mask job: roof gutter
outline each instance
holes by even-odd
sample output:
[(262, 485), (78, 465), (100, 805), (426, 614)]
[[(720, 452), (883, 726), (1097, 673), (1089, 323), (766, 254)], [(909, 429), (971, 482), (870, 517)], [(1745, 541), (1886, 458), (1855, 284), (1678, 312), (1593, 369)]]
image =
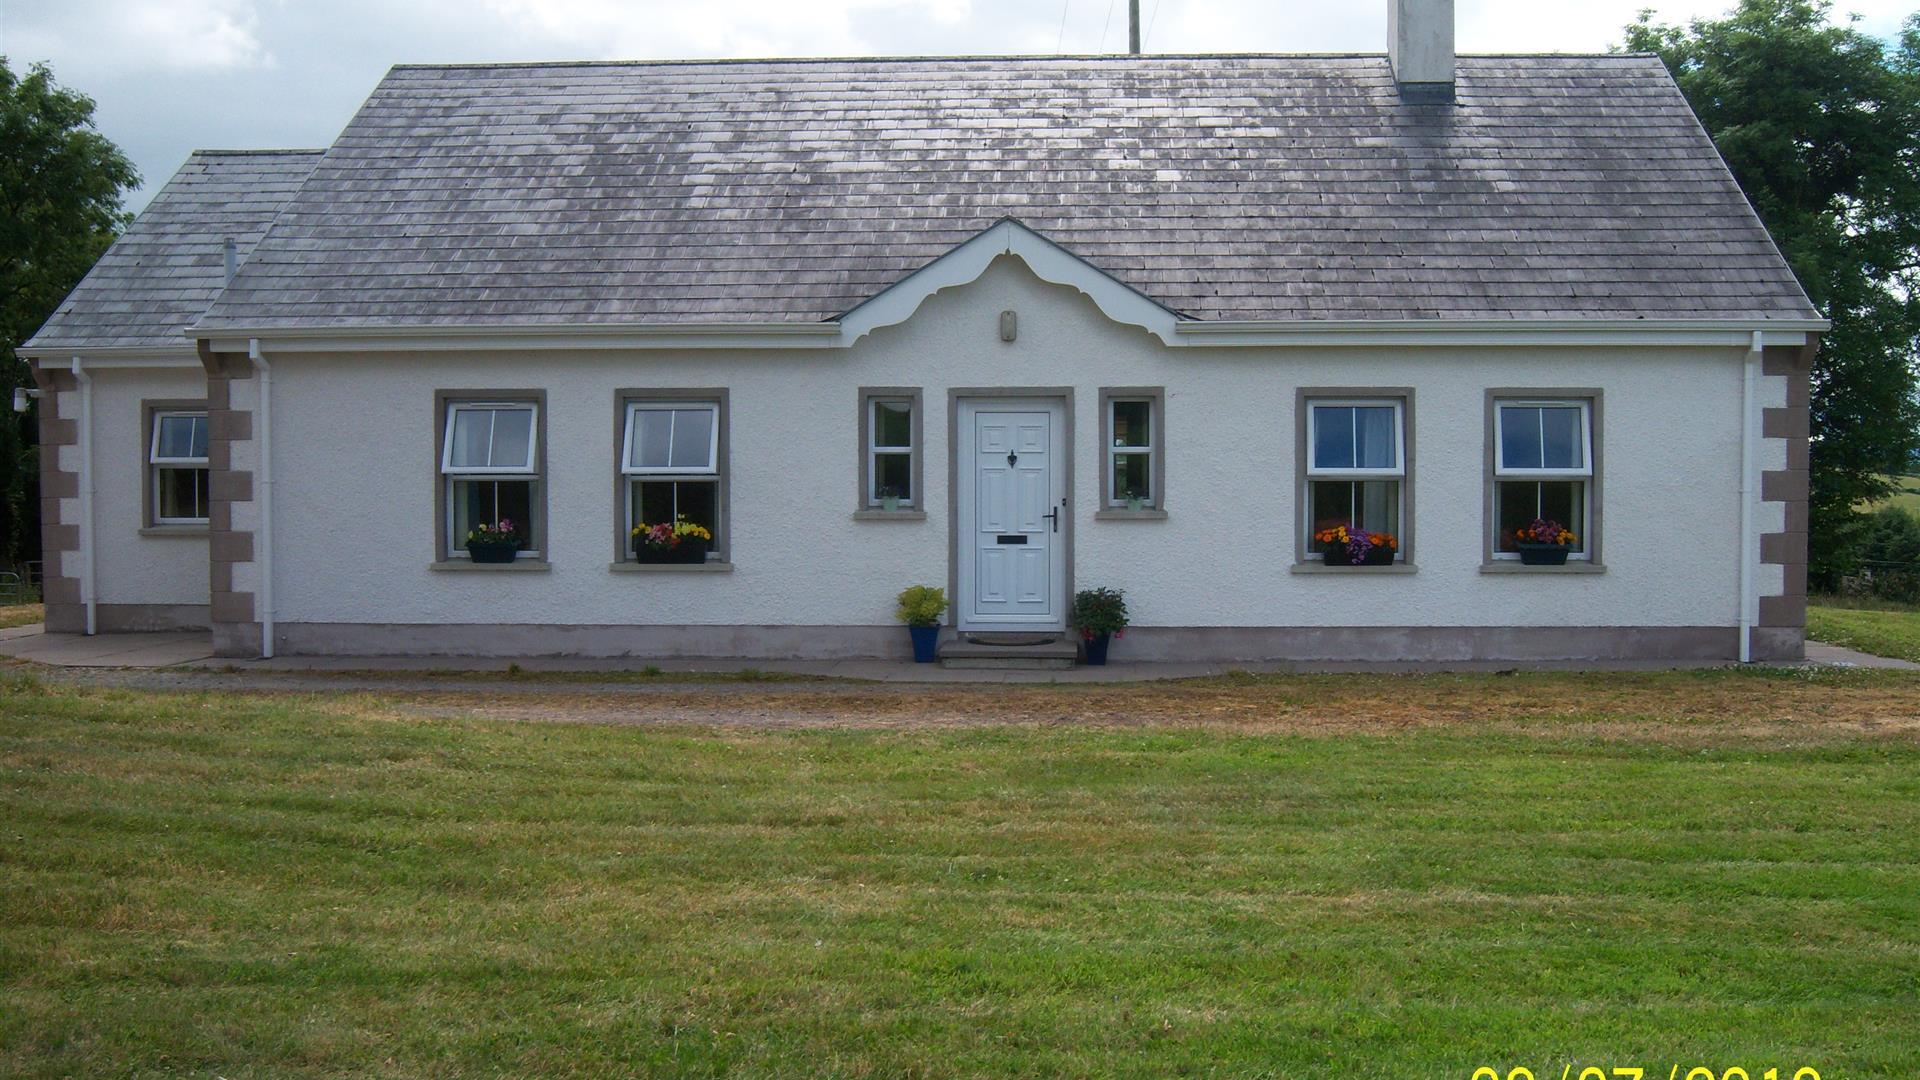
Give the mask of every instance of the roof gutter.
[(1804, 344), (1807, 334), (1824, 332), (1831, 324), (1825, 319), (1711, 320), (1542, 320), (1418, 319), (1414, 320), (1309, 320), (1179, 321), (1174, 328), (1180, 344), (1215, 347), (1384, 345), (1539, 346), (1611, 346), (1627, 344), (1727, 347), (1745, 347), (1757, 332), (1774, 344)]
[[(1772, 345), (1798, 345), (1831, 326), (1825, 319), (1723, 320), (1437, 320), (1270, 320), (1208, 321), (1169, 319), (1165, 341), (1173, 347), (1212, 348), (1255, 347), (1391, 347), (1421, 345), (1476, 347), (1652, 345), (1706, 347), (1746, 347), (1757, 331)], [(406, 352), (410, 351), (727, 349), (746, 350), (836, 349), (850, 347), (871, 328), (838, 320), (812, 323), (600, 324), (538, 324), (487, 326), (288, 327), (256, 326), (187, 329), (184, 333), (218, 352), (246, 352), (252, 342), (269, 343), (280, 352)]]
[(36, 360), (80, 358), (93, 368), (120, 368), (200, 366), (197, 352), (192, 342), (176, 346), (134, 346), (82, 347), (26, 344), (14, 350), (18, 356)]
[(577, 350), (669, 348), (831, 348), (837, 344), (842, 332), (837, 322), (800, 323), (426, 325), (323, 327), (247, 326), (191, 327), (182, 332), (190, 339), (207, 342), (215, 352), (244, 352), (249, 341), (270, 342), (276, 350), (301, 352), (422, 351), (490, 349), (554, 349)]

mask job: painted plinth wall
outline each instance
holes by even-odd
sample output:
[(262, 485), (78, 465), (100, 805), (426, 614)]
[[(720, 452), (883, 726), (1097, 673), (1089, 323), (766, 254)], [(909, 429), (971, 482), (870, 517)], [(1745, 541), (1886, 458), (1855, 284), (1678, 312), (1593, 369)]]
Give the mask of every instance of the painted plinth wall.
[[(88, 366), (92, 387), (92, 468), (96, 629), (102, 632), (205, 628), (209, 624), (208, 529), (198, 526), (157, 526), (149, 520), (148, 413), (155, 407), (197, 408), (206, 395), (202, 368), (190, 362), (166, 367)], [(81, 443), (82, 392), (73, 371), (38, 365), (34, 375), (43, 395), (40, 401), (41, 478), (46, 618), (49, 631), (80, 632), (85, 630)]]
[[(949, 400), (954, 387), (1061, 387), (1071, 394), (1070, 585), (1124, 588), (1135, 622), (1116, 659), (1734, 657), (1737, 653), (1743, 350), (1690, 348), (1168, 348), (1139, 329), (1110, 322), (1085, 298), (1003, 258), (975, 282), (936, 294), (908, 320), (839, 350), (273, 354), (274, 622), (280, 652), (791, 657), (905, 655), (908, 640), (892, 619), (893, 596), (907, 584), (949, 582)], [(1297, 567), (1296, 428), (1299, 387), (1399, 388), (1413, 393), (1412, 573), (1328, 574)], [(1484, 573), (1487, 389), (1574, 387), (1602, 391), (1600, 573)], [(616, 567), (617, 398), (623, 390), (727, 389), (729, 565), (720, 572), (651, 573)], [(548, 537), (541, 566), (494, 572), (438, 568), (436, 392), (531, 388), (543, 391)], [(219, 648), (235, 654), (259, 647), (257, 374), (243, 356), (213, 355), (207, 392), (215, 421), (212, 610)], [(1760, 602), (1759, 657), (1797, 656), (1804, 599), (1806, 356), (1776, 349), (1764, 361)], [(860, 388), (920, 388), (924, 514), (879, 521), (856, 511)], [(1100, 392), (1111, 387), (1164, 388), (1164, 516), (1101, 516)], [(1017, 340), (1001, 340), (1002, 312), (1017, 312)]]

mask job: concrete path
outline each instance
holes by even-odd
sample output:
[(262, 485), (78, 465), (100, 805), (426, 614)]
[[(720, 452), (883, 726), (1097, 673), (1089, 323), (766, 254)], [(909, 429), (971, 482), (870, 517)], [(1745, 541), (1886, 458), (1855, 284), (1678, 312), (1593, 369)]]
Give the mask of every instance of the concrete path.
[(155, 668), (208, 659), (213, 655), (210, 633), (129, 633), (101, 634), (90, 637), (78, 634), (49, 634), (36, 627), (14, 628), (33, 632), (17, 635), (0, 635), (0, 655), (60, 667), (110, 667)]
[[(890, 683), (975, 684), (1014, 683), (1108, 683), (1204, 677), (1237, 672), (1274, 673), (1344, 672), (1373, 673), (1538, 670), (1608, 670), (1629, 671), (1721, 666), (1713, 663), (1633, 662), (1556, 662), (1520, 664), (1509, 662), (1405, 663), (1274, 662), (1237, 664), (1116, 662), (1106, 667), (1082, 666), (1065, 670), (991, 670), (957, 669), (887, 660), (794, 661), (681, 661), (622, 658), (287, 657), (270, 660), (214, 658), (207, 633), (135, 633), (95, 635), (47, 634), (35, 625), (0, 632), (0, 655), (58, 667), (150, 669), (164, 668), (208, 674), (245, 673), (280, 677), (289, 684), (314, 683), (346, 686), (363, 682), (390, 685), (410, 674), (435, 678), (463, 672), (505, 672), (512, 666), (529, 673), (629, 674), (652, 668), (665, 672), (758, 673)], [(1809, 642), (1808, 664), (1920, 671), (1920, 664), (1873, 656), (1837, 646)], [(348, 672), (371, 676), (366, 680), (341, 680)]]

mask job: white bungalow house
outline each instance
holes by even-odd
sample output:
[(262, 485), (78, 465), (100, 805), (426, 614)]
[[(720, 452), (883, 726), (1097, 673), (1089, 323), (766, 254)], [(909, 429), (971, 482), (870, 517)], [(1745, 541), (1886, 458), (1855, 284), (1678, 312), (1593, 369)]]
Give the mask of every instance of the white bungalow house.
[[(1135, 619), (1116, 659), (1789, 658), (1803, 647), (1809, 360), (1825, 328), (1659, 61), (1646, 55), (1454, 57), (1447, 4), (1400, 0), (1388, 56), (1191, 56), (409, 66), (395, 68), (325, 152), (195, 155), (27, 347), (40, 385), (49, 629), (72, 632), (210, 625), (219, 652), (771, 657), (902, 656), (893, 596), (916, 582), (950, 590), (949, 634), (1061, 631), (1077, 587), (1123, 588)], [(678, 515), (713, 534), (698, 562), (636, 562), (630, 529)], [(1339, 525), (1395, 537), (1388, 565), (1330, 566), (1316, 534)], [(1563, 566), (1523, 563), (1515, 530), (1544, 517), (1575, 534)], [(525, 534), (517, 558), (488, 564), (465, 549), (472, 528), (505, 517)]]

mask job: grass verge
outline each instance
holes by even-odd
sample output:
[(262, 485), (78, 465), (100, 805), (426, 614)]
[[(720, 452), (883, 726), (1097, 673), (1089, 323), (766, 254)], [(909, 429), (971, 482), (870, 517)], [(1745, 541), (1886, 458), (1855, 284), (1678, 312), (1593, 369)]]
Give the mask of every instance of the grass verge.
[[(0, 1075), (403, 1076), (1175, 1074), (1463, 1078), (1483, 1064), (1558, 1076), (1564, 1063), (1797, 1070), (1851, 1078), (1920, 1076), (1920, 864), (1920, 741), (1912, 724), (1920, 681), (1885, 674), (1705, 673), (1619, 678), (1560, 676), (1222, 681), (1132, 698), (1114, 689), (974, 693), (984, 721), (1001, 700), (1032, 723), (813, 729), (537, 724), (415, 715), (407, 698), (169, 694), (69, 688), (0, 673)], [(913, 719), (929, 706), (916, 695), (867, 695)]]
[(26, 604), (0, 604), (0, 630), (43, 622), (44, 617), (44, 606), (38, 603)]
[(1812, 639), (1844, 646), (1874, 655), (1920, 662), (1920, 611), (1909, 606), (1880, 602), (1865, 602), (1821, 597), (1808, 606), (1807, 633)]

